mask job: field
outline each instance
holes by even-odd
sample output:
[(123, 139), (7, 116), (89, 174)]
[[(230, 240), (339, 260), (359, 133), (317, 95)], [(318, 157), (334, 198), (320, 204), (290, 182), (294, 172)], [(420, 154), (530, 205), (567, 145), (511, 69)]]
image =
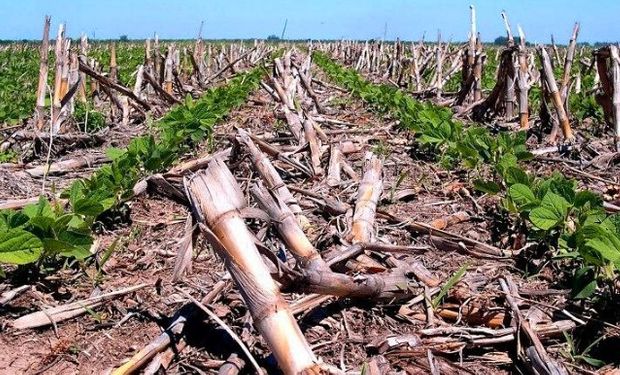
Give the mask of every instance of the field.
[(159, 373), (509, 374), (617, 373), (620, 362), (620, 179), (620, 58), (615, 44), (596, 49), (578, 44), (579, 24), (564, 45), (529, 45), (521, 29), (516, 39), (507, 25), (506, 46), (481, 44), (473, 18), (467, 42), (425, 41), (281, 41), (97, 41), (65, 39), (61, 31), (52, 40), (47, 19), (41, 43), (14, 43), (0, 46), (0, 343), (0, 374)]

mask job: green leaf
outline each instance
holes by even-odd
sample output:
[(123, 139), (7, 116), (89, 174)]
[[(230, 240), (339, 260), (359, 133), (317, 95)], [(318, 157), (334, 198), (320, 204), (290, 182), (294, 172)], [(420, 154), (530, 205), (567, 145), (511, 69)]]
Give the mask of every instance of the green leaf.
[(504, 177), (508, 185), (513, 185), (519, 183), (528, 186), (530, 183), (530, 179), (525, 171), (518, 167), (508, 167), (504, 173)]
[(89, 250), (90, 246), (85, 246), (75, 245), (70, 242), (57, 239), (47, 238), (42, 240), (46, 250), (50, 253), (61, 255), (67, 257), (74, 257), (81, 260), (91, 255)]
[(74, 212), (78, 214), (95, 217), (101, 214), (104, 210), (104, 206), (100, 203), (90, 198), (83, 198), (76, 201), (73, 207)]
[(31, 218), (29, 222), (29, 227), (31, 228), (35, 227), (34, 228), (43, 232), (47, 232), (51, 229), (55, 222), (54, 218), (42, 216), (36, 216)]
[(65, 197), (69, 196), (69, 201), (72, 206), (74, 206), (77, 201), (84, 195), (83, 191), (84, 189), (84, 185), (83, 181), (79, 180), (77, 180), (72, 183), (67, 193), (65, 190), (61, 196)]
[(564, 197), (553, 192), (548, 192), (543, 198), (541, 202), (541, 206), (548, 208), (555, 211), (560, 215), (566, 215), (568, 209), (571, 205)]
[(581, 213), (580, 217), (580, 221), (582, 226), (596, 225), (600, 225), (604, 227), (613, 232), (615, 232), (615, 226), (613, 222), (607, 218), (605, 211), (601, 209), (597, 209), (593, 210), (589, 210), (584, 212), (579, 212)]
[(579, 356), (578, 358), (582, 359), (582, 360), (591, 365), (595, 367), (601, 367), (605, 365), (605, 362), (601, 360), (596, 359), (588, 356)]
[(506, 171), (510, 168), (518, 167), (517, 166), (517, 161), (518, 163), (516, 156), (512, 154), (503, 154), (500, 159), (496, 165), (496, 168), (501, 175), (504, 175)]
[(541, 230), (548, 230), (558, 225), (563, 222), (567, 214), (568, 209), (570, 205), (563, 197), (550, 191), (548, 191), (543, 198), (539, 207), (536, 208), (531, 211), (529, 216), (532, 223)]
[(121, 158), (128, 151), (115, 147), (111, 147), (106, 150), (105, 151), (106, 156), (110, 158), (111, 160), (115, 160)]
[(22, 210), (22, 213), (31, 218), (39, 216), (48, 217), (53, 217), (54, 215), (51, 207), (48, 201), (41, 195), (37, 204), (26, 205)]
[(616, 213), (608, 216), (607, 219), (610, 223), (614, 225), (616, 234), (620, 234), (620, 214)]
[(607, 236), (591, 239), (586, 242), (586, 246), (596, 251), (605, 259), (613, 263), (620, 261), (620, 240), (611, 233), (607, 233)]
[(11, 229), (7, 231), (0, 232), (0, 263), (17, 264), (19, 265), (33, 263), (39, 259), (43, 250), (43, 245), (40, 239), (31, 233), (21, 229)]
[(501, 187), (496, 183), (492, 181), (486, 181), (479, 179), (478, 179), (473, 182), (474, 188), (482, 192), (492, 194), (496, 194), (500, 192), (501, 191)]
[(530, 160), (534, 158), (534, 155), (526, 149), (525, 148), (521, 149), (519, 147), (515, 147), (514, 152), (516, 157), (518, 161), (525, 161)]
[(576, 299), (586, 299), (590, 297), (596, 290), (597, 286), (597, 282), (594, 278), (594, 280), (592, 280), (584, 286), (583, 286), (578, 290), (573, 290), (574, 295), (573, 298)]
[(575, 199), (576, 189), (576, 181), (566, 179), (565, 177), (557, 172), (555, 172), (550, 179), (550, 187), (551, 191), (564, 198), (568, 202), (574, 203)]
[(0, 231), (6, 230), (14, 228), (18, 228), (23, 226), (29, 221), (29, 217), (20, 212), (9, 210), (0, 211)]
[(432, 306), (437, 307), (438, 305), (451, 288), (459, 282), (465, 274), (470, 263), (466, 263), (458, 269), (448, 280), (442, 287), (439, 293), (432, 301)]
[(529, 212), (529, 218), (533, 225), (540, 229), (544, 230), (548, 230), (556, 226), (562, 218), (562, 217), (552, 210), (544, 207), (537, 207)]
[(599, 195), (587, 190), (583, 190), (585, 191), (580, 191), (575, 194), (574, 203), (574, 207), (582, 207), (589, 203), (591, 208), (598, 207), (602, 206), (603, 201)]
[(508, 191), (508, 194), (517, 207), (526, 207), (537, 203), (537, 199), (531, 189), (527, 186), (520, 183), (518, 183), (511, 186)]

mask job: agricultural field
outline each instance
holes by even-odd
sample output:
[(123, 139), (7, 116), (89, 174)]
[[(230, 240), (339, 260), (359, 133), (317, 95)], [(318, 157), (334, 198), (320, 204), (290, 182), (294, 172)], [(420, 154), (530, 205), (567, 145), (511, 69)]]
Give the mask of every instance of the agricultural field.
[(615, 44), (595, 48), (579, 45), (580, 24), (575, 23), (570, 40), (544, 45), (530, 45), (520, 27), (514, 33), (505, 15), (505, 46), (482, 44), (471, 7), (471, 30), (463, 30), (466, 41), (313, 41), (260, 40), (227, 42), (202, 40), (93, 41), (66, 37), (62, 25), (55, 36), (46, 17), (41, 42), (0, 44), (0, 346), (0, 374), (321, 374), (620, 374), (620, 58)]

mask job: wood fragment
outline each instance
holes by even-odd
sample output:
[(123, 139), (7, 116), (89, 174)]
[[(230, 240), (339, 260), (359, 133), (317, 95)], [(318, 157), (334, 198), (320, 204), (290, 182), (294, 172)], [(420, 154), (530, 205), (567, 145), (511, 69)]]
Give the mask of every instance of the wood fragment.
[(351, 229), (348, 239), (353, 243), (366, 242), (372, 242), (374, 235), (374, 223), (376, 212), (376, 208), (383, 190), (382, 169), (382, 162), (371, 152), (367, 152), (364, 161), (364, 173), (358, 190)]
[(267, 156), (262, 153), (256, 146), (246, 131), (242, 129), (238, 129), (238, 138), (242, 144), (246, 146), (250, 154), (252, 161), (268, 188), (274, 190), (279, 195), (295, 214), (303, 229), (305, 227), (309, 224), (308, 220), (303, 214), (300, 206), (297, 201), (291, 193), (286, 185)]
[(39, 201), (39, 197), (30, 197), (32, 198), (15, 199), (0, 201), (0, 210), (11, 209), (20, 209), (27, 205), (31, 204), (35, 204)]
[[(184, 314), (179, 314), (173, 321), (159, 336), (152, 340), (149, 344), (133, 355), (131, 359), (120, 366), (113, 371), (111, 375), (125, 375), (133, 373), (137, 371), (141, 368), (157, 355), (167, 349), (172, 343), (176, 343), (175, 351), (181, 351), (185, 344), (184, 340), (178, 337), (183, 331), (188, 320), (192, 318), (192, 314), (188, 312)], [(200, 301), (204, 304), (211, 304), (215, 299), (224, 289), (228, 282), (229, 278), (227, 275), (213, 286), (210, 292)], [(155, 370), (156, 371), (162, 363), (160, 362)]]
[(500, 285), (505, 294), (507, 302), (512, 312), (514, 322), (513, 326), (519, 327), (525, 340), (529, 344), (526, 348), (524, 353), (520, 351), (520, 356), (526, 356), (529, 360), (531, 365), (537, 373), (553, 375), (560, 374), (567, 374), (567, 371), (557, 362), (551, 359), (545, 349), (536, 333), (532, 328), (527, 320), (523, 318), (518, 306), (517, 302), (513, 297), (512, 292), (516, 287), (509, 277), (499, 278)]
[(330, 147), (330, 157), (328, 167), (328, 171), (327, 175), (326, 182), (328, 186), (338, 186), (341, 181), (341, 164), (342, 154), (339, 149), (338, 145), (332, 144)]
[(191, 273), (193, 250), (193, 232), (194, 228), (192, 220), (191, 214), (188, 214), (185, 222), (184, 233), (178, 244), (178, 248), (173, 271), (172, 281), (176, 282), (180, 281), (185, 273)]
[(1, 306), (5, 305), (18, 296), (25, 292), (31, 288), (31, 285), (23, 285), (7, 291), (6, 291), (1, 294), (0, 295), (0, 306)]
[(144, 288), (149, 284), (140, 284), (135, 286), (130, 287), (103, 294), (61, 306), (50, 308), (23, 316), (11, 322), (12, 327), (19, 330), (24, 329), (40, 327), (61, 322), (86, 313), (90, 310), (116, 297), (134, 292)]
[(133, 91), (119, 84), (114, 82), (108, 78), (100, 74), (94, 70), (86, 64), (81, 60), (79, 62), (79, 70), (92, 78), (103, 85), (107, 86), (114, 89), (127, 96), (136, 102), (146, 110), (150, 110), (151, 106), (145, 101), (136, 96)]
[(437, 229), (441, 229), (441, 230), (445, 229), (449, 226), (453, 225), (470, 220), (470, 215), (465, 211), (460, 211), (434, 220), (429, 224), (433, 227)]
[(60, 175), (86, 168), (89, 168), (95, 165), (109, 161), (107, 157), (103, 155), (96, 155), (91, 155), (73, 158), (52, 163), (49, 165), (42, 165), (26, 169), (25, 172), (32, 177), (38, 178), (47, 175)]

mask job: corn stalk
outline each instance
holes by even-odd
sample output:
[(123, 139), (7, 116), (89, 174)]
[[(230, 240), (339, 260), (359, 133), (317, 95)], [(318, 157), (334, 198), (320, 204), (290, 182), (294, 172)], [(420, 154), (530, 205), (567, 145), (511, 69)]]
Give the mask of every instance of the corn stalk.
[[(562, 131), (565, 140), (570, 142), (574, 140), (574, 136), (564, 106), (553, 72), (553, 70), (549, 56), (546, 50), (543, 46), (539, 46), (538, 49), (540, 61), (543, 68), (542, 70), (544, 74), (540, 79), (544, 79), (549, 90), (550, 95), (558, 117), (559, 126)], [(555, 143), (557, 136), (557, 127), (554, 125), (549, 139), (551, 143)]]
[(317, 360), (297, 324), (286, 302), (280, 294), (277, 286), (273, 280), (257, 249), (254, 236), (250, 233), (239, 213), (245, 205), (244, 196), (233, 176), (223, 162), (215, 159), (209, 163), (208, 168), (185, 180), (186, 189), (194, 212), (200, 222), (206, 225), (206, 233), (210, 233), (209, 240), (223, 260), (249, 309), (257, 329), (264, 338), (274, 355), (280, 367), (285, 374), (297, 374), (317, 368)]
[(49, 44), (49, 32), (51, 19), (48, 15), (45, 18), (44, 28), (41, 47), (40, 48), (40, 60), (39, 79), (37, 89), (37, 97), (35, 113), (36, 117), (36, 126), (38, 130), (42, 130), (45, 120), (46, 115), (45, 110), (46, 89), (48, 76), (48, 66)]

